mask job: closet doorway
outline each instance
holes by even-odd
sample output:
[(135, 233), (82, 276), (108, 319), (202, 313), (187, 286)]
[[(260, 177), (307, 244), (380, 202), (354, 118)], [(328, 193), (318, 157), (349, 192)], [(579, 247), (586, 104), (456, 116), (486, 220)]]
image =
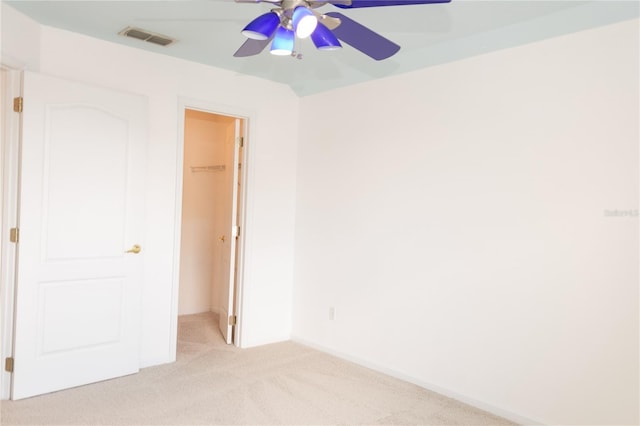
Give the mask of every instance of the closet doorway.
[(243, 154), (246, 119), (186, 108), (184, 119), (184, 141), (180, 265), (178, 315), (185, 315), (212, 312), (218, 315), (221, 334), (228, 345), (234, 342), (236, 318), (236, 292), (238, 273), (242, 211), (243, 167)]

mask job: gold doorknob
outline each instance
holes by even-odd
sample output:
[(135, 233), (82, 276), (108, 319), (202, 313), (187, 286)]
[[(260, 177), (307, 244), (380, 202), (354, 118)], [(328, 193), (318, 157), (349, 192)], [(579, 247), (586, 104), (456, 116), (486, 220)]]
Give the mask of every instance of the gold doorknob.
[(126, 251), (125, 253), (130, 253), (137, 254), (141, 252), (141, 246), (137, 244), (134, 244), (132, 248)]
[(224, 243), (225, 241), (225, 236), (223, 235), (219, 237), (219, 240)]

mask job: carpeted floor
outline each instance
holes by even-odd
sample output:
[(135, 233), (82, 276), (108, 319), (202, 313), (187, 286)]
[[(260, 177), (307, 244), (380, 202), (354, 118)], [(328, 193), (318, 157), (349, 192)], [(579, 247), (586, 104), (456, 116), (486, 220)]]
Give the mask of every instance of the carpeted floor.
[(144, 369), (138, 374), (19, 401), (2, 401), (0, 424), (5, 425), (47, 425), (64, 424), (87, 425), (193, 425), (216, 424), (324, 424), (507, 425), (511, 422), (413, 385), (292, 342), (279, 343), (245, 350), (224, 344), (217, 328), (217, 317), (211, 313), (180, 317), (177, 363)]

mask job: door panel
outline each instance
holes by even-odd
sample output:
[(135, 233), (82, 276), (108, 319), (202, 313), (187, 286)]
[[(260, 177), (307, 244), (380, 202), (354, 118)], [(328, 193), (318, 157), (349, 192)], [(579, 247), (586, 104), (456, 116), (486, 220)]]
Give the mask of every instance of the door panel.
[(221, 266), (223, 275), (220, 298), (221, 305), (219, 327), (227, 344), (231, 344), (233, 340), (233, 327), (229, 321), (229, 316), (234, 315), (235, 289), (235, 280), (237, 232), (238, 190), (240, 135), (241, 119), (235, 119), (230, 129), (232, 132), (226, 143), (226, 164), (231, 165), (227, 178), (224, 204), (225, 208), (225, 229), (230, 238), (226, 239), (223, 245)]
[[(97, 280), (89, 280), (46, 282), (41, 283), (39, 294), (39, 305), (38, 309), (42, 314), (39, 326), (42, 330), (42, 347), (37, 349), (44, 357), (58, 352), (84, 349), (117, 343), (121, 338), (121, 325), (118, 319), (122, 318), (124, 283), (123, 279), (101, 279)], [(83, 300), (83, 304), (77, 304), (60, 311), (59, 307), (67, 306), (68, 300)], [(82, 317), (82, 323), (75, 320)], [(86, 327), (87, 322), (92, 327)]]
[(141, 310), (142, 254), (124, 253), (135, 244), (143, 244), (144, 187), (146, 139), (146, 99), (141, 97), (25, 72), (20, 198), (20, 230), (14, 355), (15, 361), (12, 398), (17, 399), (138, 372), (139, 358), (139, 326)]
[[(45, 111), (49, 136), (44, 141), (45, 159), (45, 179), (43, 183), (44, 197), (43, 220), (47, 222), (43, 228), (45, 257), (48, 261), (81, 258), (90, 259), (121, 256), (124, 242), (126, 204), (128, 125), (127, 120), (97, 108), (48, 105)], [(88, 138), (86, 132), (92, 129), (101, 129), (99, 133), (95, 132)], [(83, 216), (83, 221), (76, 221), (76, 213)], [(84, 123), (80, 127), (74, 123)]]

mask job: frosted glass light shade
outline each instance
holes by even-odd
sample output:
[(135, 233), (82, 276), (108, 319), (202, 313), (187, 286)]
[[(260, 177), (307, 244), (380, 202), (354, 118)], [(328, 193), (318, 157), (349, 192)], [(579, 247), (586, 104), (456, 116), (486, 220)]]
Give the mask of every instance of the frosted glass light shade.
[(300, 38), (305, 38), (310, 36), (316, 28), (318, 21), (315, 15), (307, 8), (303, 6), (299, 6), (294, 10), (292, 18), (293, 27), (296, 35)]
[(341, 44), (331, 30), (321, 23), (318, 24), (315, 30), (311, 35), (311, 39), (318, 50), (336, 50), (342, 48)]
[(272, 54), (281, 56), (290, 55), (292, 54), (294, 46), (294, 42), (295, 36), (294, 32), (283, 27), (279, 27), (276, 31), (271, 47), (270, 52)]
[(280, 18), (275, 12), (269, 12), (268, 13), (261, 15), (249, 23), (242, 31), (243, 35), (249, 38), (257, 40), (266, 40), (270, 38), (280, 23)]

